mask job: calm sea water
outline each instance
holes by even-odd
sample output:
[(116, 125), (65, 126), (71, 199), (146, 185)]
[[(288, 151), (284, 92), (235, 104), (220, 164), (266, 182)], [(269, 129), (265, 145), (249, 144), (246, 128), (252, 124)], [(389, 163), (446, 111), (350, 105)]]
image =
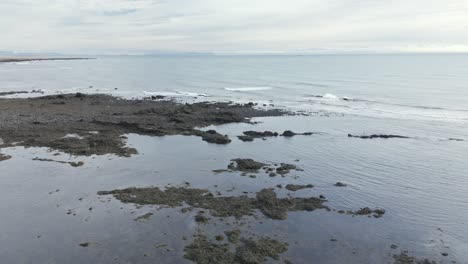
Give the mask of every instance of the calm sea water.
[[(266, 221), (261, 225), (253, 221), (246, 228), (261, 234), (277, 235), (292, 245), (285, 255), (295, 263), (392, 263), (391, 255), (407, 249), (410, 255), (430, 258), (442, 263), (467, 263), (468, 247), (468, 55), (352, 55), (346, 56), (141, 57), (106, 57), (95, 60), (39, 62), (0, 65), (0, 91), (41, 90), (48, 94), (68, 92), (103, 92), (131, 98), (159, 94), (179, 97), (183, 100), (228, 100), (244, 102), (251, 101), (300, 110), (326, 112), (330, 115), (260, 118), (257, 125), (233, 124), (214, 128), (230, 136), (234, 142), (225, 146), (207, 144), (198, 138), (178, 136), (157, 138), (131, 135), (128, 143), (138, 149), (139, 154), (130, 158), (107, 156), (86, 158), (63, 155), (57, 157), (43, 149), (10, 148), (1, 151), (14, 157), (0, 164), (0, 211), (4, 214), (0, 226), (0, 255), (7, 263), (29, 263), (138, 262), (182, 263), (183, 246), (191, 241), (180, 241), (183, 235), (190, 237), (199, 228), (193, 221), (193, 215), (181, 214), (175, 209), (136, 208), (112, 200), (108, 202), (97, 196), (96, 191), (135, 186), (150, 186), (181, 185), (188, 180), (196, 188), (207, 188), (230, 196), (287, 183), (315, 184), (315, 188), (294, 194), (300, 196), (324, 194), (329, 201), (327, 205), (338, 210), (354, 210), (364, 206), (383, 208), (387, 211), (383, 218), (351, 217), (323, 211), (290, 213), (287, 221)], [(255, 179), (229, 174), (214, 175), (211, 170), (225, 168), (231, 158), (248, 157), (265, 162), (295, 162), (305, 170), (285, 178), (260, 175)], [(281, 131), (285, 130), (322, 132), (311, 137), (277, 138), (246, 143), (237, 140), (236, 135), (251, 129)], [(411, 139), (365, 140), (347, 137), (347, 134), (398, 134), (412, 137)], [(81, 168), (30, 161), (35, 157), (82, 161), (87, 165)], [(228, 227), (219, 222), (217, 226), (202, 227), (206, 233), (217, 234)], [(135, 217), (148, 212), (156, 214), (145, 223), (133, 221)], [(337, 188), (332, 185), (338, 181), (347, 182), (348, 188)], [(93, 242), (89, 248), (78, 247), (83, 242)], [(161, 249), (154, 248), (162, 242), (169, 245)], [(285, 196), (287, 192), (278, 190), (278, 195)], [(389, 247), (393, 244), (399, 246), (395, 251)], [(70, 209), (77, 215), (66, 215)]]
[(282, 56), (197, 56), (190, 57), (172, 56), (110, 57), (100, 58), (96, 60), (33, 62), (0, 65), (0, 91), (40, 89), (49, 92), (73, 92), (77, 91), (113, 93), (128, 97), (155, 94), (178, 96), (189, 96), (204, 95), (214, 100), (255, 101), (310, 110), (320, 110), (350, 114), (381, 117), (415, 119), (468, 121), (468, 54), (435, 55), (362, 55)]

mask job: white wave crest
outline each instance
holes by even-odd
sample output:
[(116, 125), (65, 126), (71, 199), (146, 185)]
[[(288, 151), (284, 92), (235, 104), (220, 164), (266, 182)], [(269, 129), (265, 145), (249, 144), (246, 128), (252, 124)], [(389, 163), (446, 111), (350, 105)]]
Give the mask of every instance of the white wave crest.
[(19, 65), (29, 65), (32, 63), (25, 61), (23, 62), (13, 62), (10, 64)]
[(265, 86), (260, 86), (258, 87), (236, 87), (238, 88), (230, 87), (225, 87), (224, 89), (228, 91), (235, 91), (239, 92), (250, 91), (257, 91), (270, 90), (274, 88)]
[(151, 95), (157, 96), (155, 95), (168, 96), (175, 96), (173, 97), (179, 96), (198, 97), (208, 97), (208, 95), (203, 93), (186, 92), (182, 91), (168, 92), (155, 92), (143, 91), (143, 94), (149, 96), (153, 96)]
[(323, 96), (324, 99), (335, 100), (339, 99), (337, 96), (329, 93), (325, 94)]
[(176, 91), (177, 94), (185, 96), (198, 97), (207, 97), (208, 95), (204, 93), (198, 93), (190, 92), (180, 91)]

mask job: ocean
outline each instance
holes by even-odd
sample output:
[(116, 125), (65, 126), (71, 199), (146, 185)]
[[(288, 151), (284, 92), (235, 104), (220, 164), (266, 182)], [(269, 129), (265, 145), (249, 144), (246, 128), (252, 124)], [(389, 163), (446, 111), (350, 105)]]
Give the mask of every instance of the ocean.
[[(191, 218), (173, 209), (136, 208), (114, 200), (104, 203), (96, 195), (96, 191), (137, 186), (161, 186), (189, 181), (196, 188), (235, 187), (231, 195), (286, 183), (314, 184), (314, 189), (297, 192), (299, 196), (324, 194), (328, 201), (327, 205), (337, 210), (354, 210), (362, 207), (381, 208), (387, 210), (383, 218), (352, 217), (322, 210), (289, 213), (287, 221), (264, 220), (262, 224), (252, 222), (249, 227), (261, 234), (276, 234), (291, 245), (285, 256), (294, 263), (392, 263), (392, 255), (407, 250), (409, 255), (436, 260), (441, 263), (467, 263), (468, 247), (468, 54), (394, 54), (387, 55), (245, 56), (104, 56), (93, 60), (28, 62), (0, 64), (0, 92), (38, 90), (44, 93), (11, 95), (7, 97), (68, 93), (104, 93), (129, 98), (141, 98), (154, 95), (174, 97), (181, 101), (212, 101), (253, 102), (264, 108), (282, 108), (303, 113), (294, 116), (257, 118), (258, 124), (231, 124), (211, 127), (235, 140), (226, 146), (207, 144), (197, 138), (180, 136), (152, 137), (130, 134), (128, 143), (140, 152), (131, 158), (121, 158), (110, 155), (84, 158), (70, 156), (69, 160), (84, 160), (86, 165), (82, 168), (30, 161), (34, 156), (52, 157), (53, 153), (41, 148), (10, 148), (1, 150), (14, 158), (0, 163), (0, 209), (4, 218), (0, 222), (0, 255), (5, 262), (14, 263), (16, 259), (28, 260), (76, 263), (106, 261), (115, 258), (122, 262), (145, 262), (183, 263), (183, 243), (174, 237), (189, 236), (197, 229)], [(294, 173), (297, 178), (243, 177), (236, 175), (213, 175), (212, 170), (225, 168), (232, 158), (246, 157), (265, 162), (296, 162), (305, 171)], [(245, 130), (281, 132), (288, 129), (301, 132), (312, 131), (315, 135), (242, 142), (235, 138)], [(410, 138), (374, 139), (351, 138), (347, 135), (387, 134), (405, 136)], [(155, 216), (143, 224), (133, 221), (134, 216), (153, 211)], [(171, 250), (163, 253), (155, 249), (154, 243), (168, 244)], [(209, 233), (222, 232), (223, 224), (203, 228)], [(85, 250), (76, 245), (91, 240), (96, 246)], [(347, 188), (338, 188), (333, 185), (338, 181), (346, 183)], [(75, 217), (65, 214), (70, 209), (77, 213)], [(286, 196), (286, 191), (279, 191), (279, 195)]]
[(372, 117), (387, 118), (468, 121), (468, 93), (466, 92), (468, 80), (468, 54), (425, 54), (407, 55), (327, 55), (305, 56), (128, 56), (100, 57), (95, 60), (25, 62), (5, 64), (0, 67), (1, 84), (0, 91), (28, 90), (39, 89), (48, 93), (61, 92), (92, 92), (111, 93), (126, 97), (141, 97), (146, 95), (157, 94), (182, 97), (203, 96), (210, 100), (253, 101), (313, 111), (322, 111)]

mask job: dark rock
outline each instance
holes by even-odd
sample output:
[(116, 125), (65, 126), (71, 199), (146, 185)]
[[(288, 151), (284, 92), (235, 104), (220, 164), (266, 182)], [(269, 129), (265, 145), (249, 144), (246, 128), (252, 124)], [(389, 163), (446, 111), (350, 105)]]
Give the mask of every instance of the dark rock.
[(288, 184), (287, 186), (286, 184), (286, 189), (287, 189), (291, 191), (296, 191), (309, 188), (313, 188), (314, 186), (311, 184), (306, 185), (302, 185)]
[(287, 130), (283, 132), (282, 136), (287, 137), (292, 137), (296, 135), (296, 133), (295, 133), (290, 130)]
[(195, 217), (195, 221), (199, 223), (204, 223), (208, 222), (209, 219), (205, 216), (202, 214), (197, 214)]
[(287, 174), (292, 170), (301, 170), (295, 165), (285, 163), (281, 163), (279, 167), (277, 169), (276, 167), (276, 172), (281, 175), (283, 175)]
[(373, 210), (368, 207), (365, 207), (360, 209), (357, 211), (348, 211), (347, 214), (354, 215), (369, 215), (374, 214), (372, 215), (376, 218), (379, 218), (383, 216), (385, 214), (385, 210), (383, 209), (377, 209)]
[(238, 136), (238, 138), (242, 141), (246, 142), (250, 142), (254, 141), (254, 138), (250, 136)]
[(237, 171), (248, 172), (258, 172), (265, 164), (264, 163), (258, 162), (252, 159), (243, 159), (240, 158), (236, 159), (232, 159), (233, 163), (231, 163), (228, 167), (228, 169)]
[[(251, 216), (258, 210), (266, 217), (277, 220), (283, 220), (287, 218), (287, 212), (292, 211), (312, 211), (318, 209), (329, 209), (323, 204), (325, 201), (316, 197), (302, 198), (278, 198), (273, 189), (264, 189), (256, 193), (255, 198), (244, 195), (236, 197), (216, 197), (211, 193), (206, 190), (170, 187), (163, 191), (155, 187), (150, 188), (130, 188), (122, 190), (116, 190), (108, 192), (102, 191), (97, 195), (112, 195), (117, 199), (124, 203), (133, 203), (142, 205), (149, 204), (153, 204), (164, 205), (172, 207), (179, 207), (186, 204), (192, 207), (209, 210), (211, 215), (217, 217), (234, 217), (238, 219), (244, 216)], [(196, 222), (206, 222), (208, 219), (200, 213), (196, 217)]]
[(201, 131), (197, 132), (197, 135), (202, 137), (202, 140), (208, 142), (208, 143), (221, 144), (229, 144), (231, 141), (227, 135), (223, 135), (218, 133), (214, 130), (209, 130), (205, 132)]
[(0, 92), (0, 96), (4, 96), (18, 94), (26, 94), (30, 92), (24, 91), (11, 91), (9, 92)]
[(3, 161), (11, 159), (11, 156), (2, 154), (1, 152), (0, 155), (0, 162)]
[(356, 135), (348, 134), (348, 137), (358, 138), (365, 139), (370, 139), (381, 138), (383, 139), (398, 138), (406, 139), (410, 138), (410, 137), (398, 135), (391, 135), (381, 134), (363, 135)]
[(274, 137), (278, 136), (278, 133), (269, 131), (260, 132), (258, 131), (244, 131), (243, 133), (248, 136), (250, 136), (256, 138), (270, 137)]
[(245, 142), (250, 142), (254, 140), (256, 138), (262, 138), (266, 141), (266, 137), (274, 137), (278, 136), (278, 133), (269, 131), (259, 132), (261, 131), (244, 131), (242, 136), (238, 136), (239, 139)]
[[(3, 99), (0, 108), (0, 136), (4, 143), (1, 147), (10, 147), (14, 145), (24, 147), (44, 147), (65, 152), (74, 155), (94, 155), (115, 154), (121, 156), (129, 156), (136, 153), (135, 149), (128, 148), (120, 135), (131, 133), (154, 136), (177, 135), (195, 135), (210, 143), (225, 144), (230, 142), (229, 138), (220, 134), (212, 134), (198, 130), (197, 128), (230, 123), (248, 123), (250, 118), (264, 116), (277, 116), (287, 114), (283, 111), (254, 109), (248, 106), (238, 106), (228, 103), (218, 103), (208, 102), (189, 104), (183, 104), (168, 100), (155, 101), (149, 100), (128, 100), (105, 95), (99, 95), (77, 93), (71, 94), (55, 95), (22, 99), (24, 98)], [(79, 133), (82, 139), (75, 139), (64, 138), (65, 135)], [(99, 134), (89, 134), (81, 131), (99, 131)], [(34, 114), (29, 109), (35, 109)], [(42, 122), (33, 125), (35, 121)], [(66, 107), (62, 106), (65, 101)]]

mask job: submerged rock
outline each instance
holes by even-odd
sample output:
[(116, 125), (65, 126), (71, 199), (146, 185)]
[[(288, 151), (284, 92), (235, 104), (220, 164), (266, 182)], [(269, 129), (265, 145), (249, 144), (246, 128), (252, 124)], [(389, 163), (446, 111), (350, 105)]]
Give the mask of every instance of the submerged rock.
[(436, 262), (435, 261), (431, 261), (427, 259), (418, 259), (414, 257), (410, 256), (409, 256), (407, 251), (404, 251), (399, 254), (397, 255), (398, 254), (393, 255), (394, 260), (394, 264), (436, 264)]
[(198, 235), (194, 241), (189, 245), (185, 247), (184, 251), (185, 253), (184, 258), (192, 261), (198, 264), (209, 264), (214, 263), (225, 264), (234, 263), (234, 253), (230, 252), (228, 244), (220, 244), (214, 243), (209, 241), (207, 237), (203, 235)]
[(398, 138), (406, 139), (410, 138), (410, 137), (398, 135), (391, 135), (381, 134), (363, 135), (356, 135), (348, 134), (348, 137), (358, 138), (365, 139), (370, 139), (381, 138), (383, 139)]
[(202, 214), (204, 213), (200, 213), (195, 216), (195, 221), (199, 223), (204, 223), (208, 222), (209, 218), (208, 218), (204, 215)]
[(250, 136), (238, 136), (238, 139), (245, 142), (250, 142), (254, 141), (254, 138)]
[(279, 136), (278, 135), (278, 133), (269, 131), (260, 132), (258, 131), (244, 131), (246, 132), (242, 132), (247, 136), (248, 136), (256, 138), (273, 137)]
[[(302, 171), (298, 166), (292, 164), (284, 163), (276, 164), (272, 165), (264, 163), (259, 162), (249, 158), (238, 158), (230, 160), (233, 161), (227, 166), (227, 171), (236, 171), (242, 172), (242, 176), (246, 176), (248, 172), (249, 173), (257, 173), (262, 170), (271, 177), (275, 177), (278, 173), (282, 176), (289, 174), (291, 170)], [(226, 170), (222, 169), (214, 170), (215, 173), (222, 172), (226, 171)]]
[(336, 182), (338, 183), (334, 184), (334, 186), (339, 187), (347, 187), (347, 184), (345, 184), (341, 182)]
[(374, 214), (372, 215), (376, 218), (379, 218), (383, 216), (385, 214), (385, 210), (383, 209), (375, 209), (373, 210), (368, 207), (364, 207), (356, 211), (347, 211), (347, 214), (354, 215), (369, 215)]
[(229, 242), (235, 244), (236, 244), (240, 241), (240, 237), (241, 231), (239, 229), (236, 229), (227, 231), (224, 232), (227, 237)]
[(239, 243), (231, 250), (228, 244), (220, 244), (209, 241), (207, 237), (204, 235), (199, 234), (191, 244), (184, 249), (185, 254), (185, 258), (199, 264), (210, 264), (214, 263), (223, 264), (257, 264), (264, 263), (267, 257), (271, 258), (275, 260), (279, 260), (281, 254), (288, 250), (288, 244), (266, 237), (261, 237), (255, 240), (251, 239), (241, 238)]
[(304, 135), (309, 136), (315, 134), (314, 132), (311, 132), (297, 133), (290, 130), (286, 130), (286, 132), (285, 130), (281, 136), (286, 137), (292, 137), (298, 135)]
[(133, 219), (136, 221), (141, 221), (150, 219), (150, 217), (154, 214), (152, 213), (148, 213), (143, 215), (136, 217), (138, 218)]
[(282, 243), (276, 240), (267, 237), (263, 237), (257, 240), (241, 239), (242, 245), (236, 248), (235, 259), (237, 263), (243, 263), (247, 264), (252, 263), (262, 263), (266, 261), (266, 256), (275, 260), (279, 260), (279, 255), (287, 251), (288, 249), (288, 243)]
[(298, 135), (311, 135), (315, 134), (313, 132), (297, 133), (287, 130), (288, 131), (284, 131), (281, 135), (279, 133), (270, 131), (266, 131), (262, 132), (258, 131), (248, 131), (242, 132), (245, 134), (241, 136), (238, 136), (239, 139), (246, 142), (247, 141), (252, 141), (257, 138), (261, 138), (265, 139), (269, 137), (278, 137), (276, 136), (290, 137)]
[(222, 144), (227, 144), (231, 142), (231, 141), (227, 135), (223, 135), (214, 130), (209, 130), (205, 132), (204, 131), (200, 131), (197, 135), (202, 137), (202, 141), (203, 140), (209, 143)]
[(267, 165), (267, 164), (255, 161), (256, 160), (250, 159), (245, 159), (237, 158), (230, 161), (234, 162), (228, 165), (228, 169), (236, 171), (247, 172), (258, 172), (263, 166)]
[(296, 191), (309, 188), (313, 188), (314, 186), (311, 184), (306, 185), (302, 185), (288, 184), (285, 188), (291, 191)]
[(292, 170), (302, 170), (296, 166), (296, 165), (284, 163), (281, 163), (279, 167), (276, 168), (276, 172), (281, 175), (283, 175), (287, 174)]
[(3, 161), (11, 159), (11, 156), (0, 153), (0, 162)]
[(112, 195), (117, 199), (124, 203), (133, 203), (142, 205), (147, 204), (154, 204), (172, 207), (179, 207), (186, 204), (192, 207), (210, 210), (210, 214), (216, 217), (231, 217), (240, 218), (244, 216), (253, 215), (257, 209), (268, 218), (279, 220), (283, 220), (287, 218), (287, 211), (312, 211), (318, 209), (330, 209), (322, 203), (326, 202), (318, 197), (300, 198), (278, 198), (273, 189), (264, 189), (257, 192), (255, 198), (249, 197), (245, 195), (230, 197), (216, 197), (211, 193), (206, 190), (200, 189), (191, 189), (180, 187), (169, 187), (164, 191), (156, 187), (148, 188), (130, 188), (121, 190), (105, 191), (98, 192), (99, 195)]
[(81, 161), (77, 162), (70, 162), (60, 161), (49, 159), (45, 159), (36, 157), (36, 158), (33, 159), (33, 161), (38, 161), (49, 162), (53, 162), (63, 164), (68, 164), (73, 167), (80, 167), (84, 165), (84, 162)]
[(251, 142), (255, 139), (257, 138), (261, 138), (265, 139), (267, 137), (274, 137), (278, 136), (278, 133), (269, 131), (259, 132), (261, 131), (244, 131), (243, 134), (245, 135), (238, 136), (239, 139), (245, 142)]

